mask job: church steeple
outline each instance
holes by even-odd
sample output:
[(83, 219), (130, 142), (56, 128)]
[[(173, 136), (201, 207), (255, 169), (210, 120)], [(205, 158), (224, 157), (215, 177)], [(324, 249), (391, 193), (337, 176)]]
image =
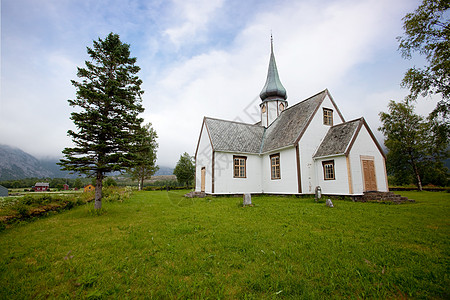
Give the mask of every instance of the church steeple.
[(261, 122), (262, 126), (267, 127), (279, 116), (284, 109), (286, 109), (288, 104), (286, 100), (287, 96), (286, 90), (281, 83), (279, 77), (274, 55), (273, 48), (273, 39), (271, 34), (271, 52), (268, 71), (266, 82), (260, 94), (260, 97), (262, 101), (260, 105), (261, 111)]
[(273, 49), (273, 39), (271, 34), (271, 54), (269, 64), (267, 77), (266, 82), (260, 94), (261, 101), (270, 100), (277, 100), (275, 99), (283, 100), (287, 100), (287, 94), (285, 89), (280, 81), (277, 68), (274, 54)]

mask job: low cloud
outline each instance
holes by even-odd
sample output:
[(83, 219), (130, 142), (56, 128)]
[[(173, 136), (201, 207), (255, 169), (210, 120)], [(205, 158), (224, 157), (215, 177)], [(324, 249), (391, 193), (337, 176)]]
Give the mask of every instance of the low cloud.
[[(123, 41), (130, 44), (133, 55), (137, 55), (145, 90), (143, 101), (145, 122), (151, 122), (159, 135), (158, 165), (174, 166), (182, 152), (194, 153), (203, 117), (207, 116), (253, 123), (257, 117), (254, 110), (258, 108), (260, 91), (265, 83), (270, 52), (270, 32), (274, 37), (274, 50), (281, 80), (287, 91), (290, 106), (328, 88), (347, 120), (364, 116), (375, 132), (378, 126), (378, 111), (385, 110), (389, 99), (401, 100), (407, 92), (399, 87), (402, 76), (411, 62), (404, 61), (398, 52), (395, 37), (402, 34), (401, 18), (420, 4), (407, 0), (393, 1), (305, 1), (255, 2), (253, 6), (225, 0), (209, 1), (157, 1), (150, 3), (130, 1), (127, 5), (108, 6), (107, 13), (100, 9), (106, 2), (88, 9), (87, 4), (69, 1), (42, 6), (46, 11), (40, 16), (32, 16), (24, 26), (17, 22), (25, 17), (20, 12), (20, 5), (26, 8), (31, 0), (18, 0), (8, 3), (15, 13), (7, 18), (2, 18), (4, 32), (2, 39), (2, 98), (0, 104), (0, 140), (38, 156), (59, 156), (63, 148), (71, 145), (66, 133), (73, 125), (69, 118), (71, 110), (66, 100), (75, 96), (75, 90), (69, 80), (76, 79), (76, 66), (82, 67), (87, 56), (85, 46), (92, 46), (92, 39), (103, 37), (111, 31), (120, 33)], [(240, 17), (239, 22), (230, 24), (236, 16)], [(37, 8), (28, 13), (39, 14)]]

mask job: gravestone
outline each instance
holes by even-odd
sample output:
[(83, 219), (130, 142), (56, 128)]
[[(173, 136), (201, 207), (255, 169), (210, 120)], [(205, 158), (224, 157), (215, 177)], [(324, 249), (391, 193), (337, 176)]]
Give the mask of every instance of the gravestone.
[(243, 197), (243, 205), (246, 206), (253, 204), (251, 202), (251, 194), (244, 194)]
[(326, 206), (333, 208), (334, 206), (331, 200), (329, 199), (327, 199), (326, 202)]
[(320, 186), (316, 186), (315, 191), (315, 202), (318, 202), (321, 197), (322, 197), (322, 193), (321, 188)]

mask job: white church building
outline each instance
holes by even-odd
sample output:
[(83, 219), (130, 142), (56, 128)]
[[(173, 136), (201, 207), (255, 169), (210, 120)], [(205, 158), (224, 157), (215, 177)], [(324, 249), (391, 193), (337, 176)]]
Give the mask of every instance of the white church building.
[(210, 194), (232, 194), (255, 193), (278, 194), (313, 194), (317, 186), (321, 187), (322, 193), (328, 195), (361, 195), (365, 192), (372, 191), (388, 192), (388, 185), (384, 153), (363, 117), (347, 122), (327, 89), (292, 106), (288, 106), (286, 91), (280, 81), (274, 56), (272, 43), (267, 79), (261, 93), (260, 113), (261, 121), (256, 124), (250, 124), (204, 117), (195, 154), (195, 191)]

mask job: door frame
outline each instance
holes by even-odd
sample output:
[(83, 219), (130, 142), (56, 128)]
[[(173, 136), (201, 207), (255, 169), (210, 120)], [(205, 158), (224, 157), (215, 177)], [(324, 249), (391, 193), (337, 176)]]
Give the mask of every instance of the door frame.
[(201, 192), (205, 192), (206, 180), (206, 167), (202, 167), (201, 170)]
[[(363, 190), (364, 192), (371, 191), (376, 191), (378, 190), (378, 186), (376, 172), (375, 160), (374, 156), (367, 156), (361, 155), (360, 157), (361, 165), (361, 169), (363, 182)], [(373, 171), (375, 187), (375, 190), (371, 189), (368, 189), (366, 186), (366, 175), (364, 171), (364, 161), (372, 161), (373, 165)]]

